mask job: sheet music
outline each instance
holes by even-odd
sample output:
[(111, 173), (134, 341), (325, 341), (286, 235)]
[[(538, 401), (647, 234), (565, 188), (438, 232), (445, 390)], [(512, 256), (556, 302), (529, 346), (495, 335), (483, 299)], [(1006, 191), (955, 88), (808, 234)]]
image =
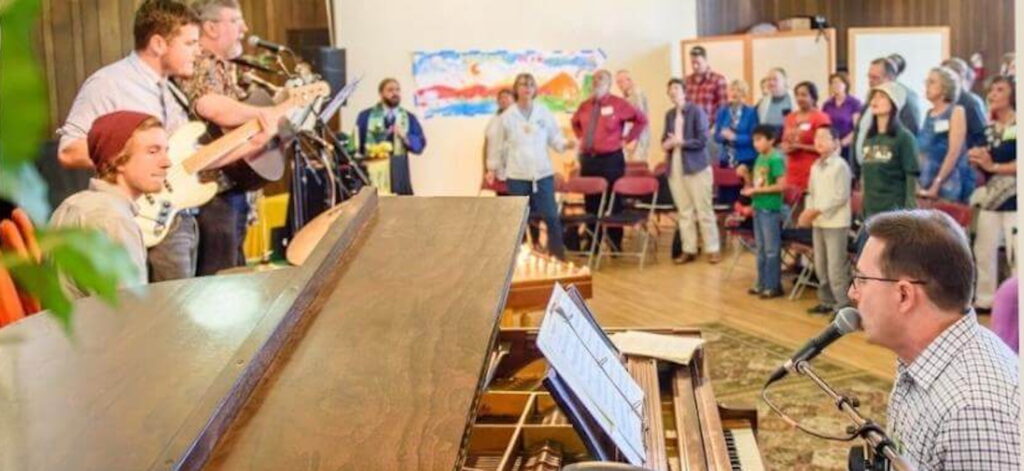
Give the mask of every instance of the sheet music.
[(684, 337), (676, 335), (665, 335), (634, 331), (628, 331), (612, 335), (610, 339), (622, 353), (645, 356), (674, 362), (686, 366), (690, 361), (694, 353), (705, 341), (699, 337)]
[(605, 334), (590, 321), (560, 284), (556, 284), (537, 338), (538, 348), (542, 351), (550, 366), (558, 374), (609, 436), (631, 465), (642, 466), (646, 455), (643, 433), (643, 420), (642, 416), (644, 393), (620, 361), (618, 354), (606, 339)]

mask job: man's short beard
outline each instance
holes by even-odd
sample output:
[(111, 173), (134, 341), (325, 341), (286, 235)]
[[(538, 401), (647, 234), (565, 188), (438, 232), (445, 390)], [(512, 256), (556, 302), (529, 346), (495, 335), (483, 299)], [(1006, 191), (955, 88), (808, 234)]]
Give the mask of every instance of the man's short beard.
[(400, 97), (397, 97), (393, 98), (386, 98), (384, 99), (384, 103), (388, 106), (394, 108), (399, 106), (401, 102), (401, 98)]

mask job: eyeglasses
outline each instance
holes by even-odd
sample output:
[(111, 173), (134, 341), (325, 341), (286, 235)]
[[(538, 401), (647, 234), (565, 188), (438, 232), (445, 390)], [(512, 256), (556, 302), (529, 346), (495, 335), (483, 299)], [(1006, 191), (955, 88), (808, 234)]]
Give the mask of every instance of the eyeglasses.
[(927, 281), (910, 279), (909, 280), (889, 278), (874, 277), (866, 276), (854, 273), (852, 276), (854, 287), (859, 289), (869, 280), (884, 282), (894, 283), (902, 281), (906, 281), (912, 284), (917, 284), (922, 285), (927, 284)]

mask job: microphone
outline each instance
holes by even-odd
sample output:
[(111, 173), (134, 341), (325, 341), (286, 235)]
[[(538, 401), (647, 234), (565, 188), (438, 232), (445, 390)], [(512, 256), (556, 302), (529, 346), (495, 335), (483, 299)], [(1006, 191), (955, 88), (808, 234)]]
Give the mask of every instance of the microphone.
[(251, 46), (266, 49), (278, 54), (284, 51), (291, 51), (288, 47), (280, 44), (265, 40), (255, 35), (250, 35), (247, 40), (248, 44)]
[(854, 307), (845, 307), (840, 310), (832, 323), (820, 334), (812, 339), (799, 350), (784, 364), (777, 369), (767, 381), (766, 386), (781, 379), (801, 361), (809, 361), (813, 359), (832, 343), (844, 335), (859, 330), (862, 326), (859, 312)]

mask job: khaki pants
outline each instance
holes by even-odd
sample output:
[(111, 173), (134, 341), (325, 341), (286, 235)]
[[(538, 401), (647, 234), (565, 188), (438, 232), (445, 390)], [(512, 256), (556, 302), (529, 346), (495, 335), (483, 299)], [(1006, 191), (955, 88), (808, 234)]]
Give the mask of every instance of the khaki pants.
[(705, 253), (716, 253), (720, 251), (719, 233), (713, 207), (713, 175), (711, 167), (691, 175), (684, 174), (680, 155), (678, 151), (673, 154), (672, 166), (668, 180), (669, 186), (673, 199), (678, 211), (678, 223), (682, 241), (682, 249), (684, 253), (695, 255), (698, 251), (698, 225)]
[(839, 308), (849, 306), (848, 290), (850, 285), (850, 274), (848, 244), (848, 236), (849, 228), (824, 228), (814, 227), (812, 232), (815, 270), (819, 281), (818, 296), (820, 303), (831, 307)]
[(1017, 211), (1006, 211), (1002, 212), (981, 210), (978, 214), (977, 232), (974, 244), (974, 252), (977, 263), (977, 278), (975, 306), (981, 308), (991, 308), (998, 283), (998, 250), (1001, 244), (1005, 242), (1007, 259), (1012, 272), (1015, 268), (1015, 239), (1014, 234)]

